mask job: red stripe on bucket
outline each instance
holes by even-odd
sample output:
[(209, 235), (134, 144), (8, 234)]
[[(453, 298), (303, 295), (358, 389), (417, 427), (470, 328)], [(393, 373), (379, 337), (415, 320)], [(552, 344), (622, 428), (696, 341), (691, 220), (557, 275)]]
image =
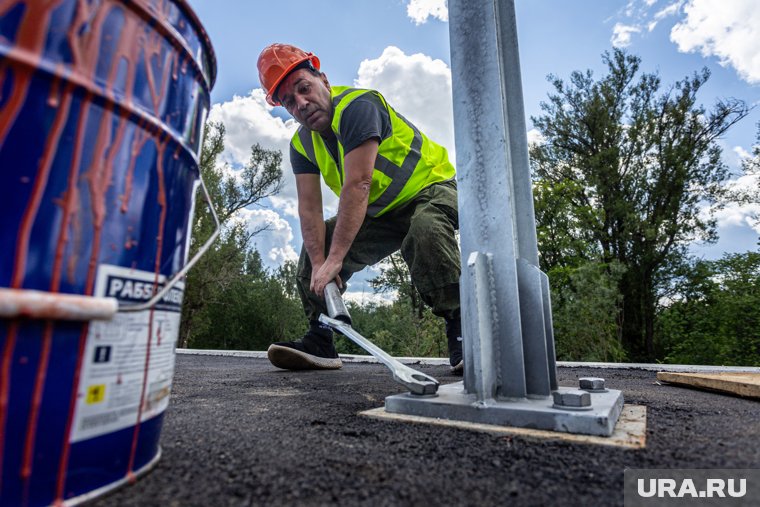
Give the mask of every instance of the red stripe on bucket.
[[(155, 273), (153, 291), (156, 292), (159, 281), (162, 247), (167, 211), (166, 192), (163, 171), (163, 162), (168, 139), (159, 137), (156, 144), (157, 158), (156, 169), (158, 181), (158, 202), (161, 209), (157, 242), (155, 264)], [(127, 477), (131, 482), (135, 480), (134, 472), (134, 460), (136, 455), (139, 432), (145, 398), (145, 393), (150, 361), (150, 351), (152, 344), (152, 331), (155, 308), (151, 307), (149, 316), (148, 337), (140, 401), (138, 408), (137, 420), (134, 429), (132, 445), (127, 468)]]
[[(43, 50), (53, 6), (61, 0), (23, 2), (26, 4), (16, 41), (19, 47), (24, 47), (33, 59), (38, 64)], [(10, 127), (14, 124), (28, 93), (32, 75), (32, 69), (24, 69), (21, 73), (22, 80), (14, 88), (3, 112), (6, 114), (0, 115), (0, 140), (5, 139)], [(6, 13), (21, 2), (6, 2), (0, 9), (0, 15)], [(0, 68), (0, 70), (5, 70), (5, 62)], [(9, 108), (10, 114), (6, 113), (5, 108)]]
[(38, 364), (32, 401), (27, 427), (22, 464), (20, 474), (21, 478), (24, 483), (24, 505), (28, 505), (30, 480), (32, 473), (32, 465), (34, 457), (34, 446), (36, 438), (40, 410), (51, 348), (54, 321), (47, 320), (43, 334), (42, 347)]
[(59, 106), (47, 141), (43, 152), (42, 159), (35, 179), (31, 198), (23, 216), (17, 239), (15, 260), (11, 288), (21, 288), (24, 278), (31, 230), (38, 213), (39, 208), (50, 173), (51, 168), (62, 132), (67, 120), (71, 103), (71, 86), (68, 86), (63, 95), (64, 99)]
[[(70, 436), (78, 395), (78, 388), (81, 371), (89, 328), (89, 323), (83, 327), (79, 340), (76, 365), (72, 385), (71, 396), (64, 434), (64, 439), (56, 484), (56, 498), (54, 504), (57, 506), (62, 505), (65, 493), (65, 483), (71, 444), (70, 441)], [(91, 288), (88, 283), (88, 287), (91, 293)]]
[[(100, 178), (96, 178), (97, 157), (93, 159), (93, 163), (88, 171), (93, 211), (94, 235), (93, 244), (85, 288), (85, 294), (92, 294), (94, 285), (95, 273), (100, 247), (100, 237), (105, 216), (105, 196), (110, 183), (113, 167), (113, 161), (122, 143), (127, 123), (126, 119), (121, 117), (114, 141), (110, 146), (104, 167), (106, 174)], [(56, 484), (56, 504), (60, 505), (64, 499), (66, 474), (70, 449), (70, 435), (78, 394), (78, 386), (89, 327), (89, 325), (85, 325), (80, 336), (77, 355), (77, 360), (72, 385), (71, 396), (64, 434), (64, 439)], [(110, 135), (109, 123), (103, 117), (98, 142), (102, 142), (101, 136), (106, 129)]]
[[(2, 367), (0, 374), (0, 478), (2, 477), (3, 460), (6, 434), (6, 425), (8, 409), (10, 384), (10, 376), (11, 364), (17, 338), (18, 322), (14, 320), (9, 325), (7, 338), (3, 352)], [(2, 481), (0, 480), (0, 492), (2, 487)]]
[[(52, 321), (46, 321), (41, 354), (35, 383), (32, 407), (27, 428), (21, 474), (22, 479), (25, 483), (24, 490), (24, 497), (27, 498), (30, 479), (33, 472), (33, 452), (37, 429), (37, 422), (44, 384), (52, 337)], [(60, 228), (51, 278), (50, 293), (59, 293), (64, 250), (69, 238), (69, 224), (72, 216), (75, 211), (78, 199), (77, 177), (81, 156), (82, 143), (77, 143), (73, 154), (68, 179), (68, 186), (60, 203), (63, 208), (63, 217)], [(90, 97), (87, 93), (81, 107), (75, 139), (81, 139), (84, 133), (85, 120)], [(43, 363), (46, 369), (42, 370)]]

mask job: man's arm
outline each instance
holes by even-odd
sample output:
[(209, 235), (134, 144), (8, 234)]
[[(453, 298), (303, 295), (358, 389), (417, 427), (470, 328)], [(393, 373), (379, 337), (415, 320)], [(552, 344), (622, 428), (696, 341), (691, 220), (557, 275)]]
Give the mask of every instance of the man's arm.
[(316, 273), (321, 267), (325, 260), (325, 226), (322, 208), (322, 198), (319, 174), (302, 173), (295, 175), (298, 201), (298, 211), (303, 241), (312, 266), (312, 273)]
[(340, 197), (336, 225), (333, 235), (329, 253), (320, 268), (312, 273), (311, 290), (322, 297), (325, 285), (337, 277), (343, 265), (343, 261), (363, 222), (366, 214), (374, 164), (377, 156), (379, 143), (376, 139), (369, 139), (345, 155), (344, 162), (345, 178)]

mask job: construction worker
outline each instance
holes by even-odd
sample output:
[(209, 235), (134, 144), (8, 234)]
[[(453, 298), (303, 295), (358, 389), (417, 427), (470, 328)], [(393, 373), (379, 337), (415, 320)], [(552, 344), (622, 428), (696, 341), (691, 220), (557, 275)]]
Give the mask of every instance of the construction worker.
[[(326, 284), (335, 280), (341, 289), (352, 274), (378, 262), (400, 249), (411, 275), (412, 282), (433, 313), (445, 319), (450, 361), (454, 373), (461, 374), (463, 369), (459, 292), (460, 256), (455, 236), (458, 220), (455, 169), (448, 159), (447, 150), (429, 139), (404, 117), (395, 111), (378, 91), (330, 85), (327, 76), (320, 71), (320, 60), (315, 56), (289, 44), (273, 44), (262, 50), (258, 60), (259, 77), (269, 104), (283, 106), (300, 124), (290, 143), (290, 160), (295, 176), (303, 244), (297, 272), (297, 285), (309, 323), (309, 329), (299, 341), (273, 343), (268, 350), (268, 357), (275, 366), (286, 369), (335, 369), (343, 366), (333, 346), (333, 330), (317, 321), (320, 313), (326, 314), (324, 291)], [(338, 215), (325, 221), (323, 215), (320, 174), (329, 188), (339, 196)]]

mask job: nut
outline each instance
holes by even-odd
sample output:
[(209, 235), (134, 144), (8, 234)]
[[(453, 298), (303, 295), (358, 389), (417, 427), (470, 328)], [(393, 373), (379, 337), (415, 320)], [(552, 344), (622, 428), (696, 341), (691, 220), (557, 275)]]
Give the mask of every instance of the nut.
[(603, 378), (589, 377), (579, 378), (579, 383), (580, 389), (587, 391), (594, 392), (601, 392), (605, 391), (605, 381)]
[(591, 397), (588, 392), (581, 390), (565, 390), (561, 391), (553, 391), (552, 393), (554, 404), (558, 408), (572, 408), (574, 409), (590, 407), (591, 405)]

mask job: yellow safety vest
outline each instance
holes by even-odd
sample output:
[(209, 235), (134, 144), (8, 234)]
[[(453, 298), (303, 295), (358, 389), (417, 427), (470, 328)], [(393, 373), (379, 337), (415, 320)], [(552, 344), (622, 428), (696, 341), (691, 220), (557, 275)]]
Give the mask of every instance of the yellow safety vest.
[(372, 90), (343, 87), (332, 87), (331, 92), (334, 109), (334, 114), (331, 127), (336, 136), (339, 153), (339, 161), (333, 158), (319, 133), (300, 126), (291, 141), (291, 146), (318, 167), (327, 185), (339, 196), (344, 182), (344, 151), (339, 130), (342, 113), (353, 100), (367, 92), (377, 96), (390, 115), (392, 134), (380, 143), (374, 166), (369, 196), (367, 215), (377, 217), (413, 198), (421, 190), (432, 184), (452, 179), (455, 175), (455, 167), (449, 162), (447, 149), (430, 140), (412, 124), (390, 107), (380, 93)]

